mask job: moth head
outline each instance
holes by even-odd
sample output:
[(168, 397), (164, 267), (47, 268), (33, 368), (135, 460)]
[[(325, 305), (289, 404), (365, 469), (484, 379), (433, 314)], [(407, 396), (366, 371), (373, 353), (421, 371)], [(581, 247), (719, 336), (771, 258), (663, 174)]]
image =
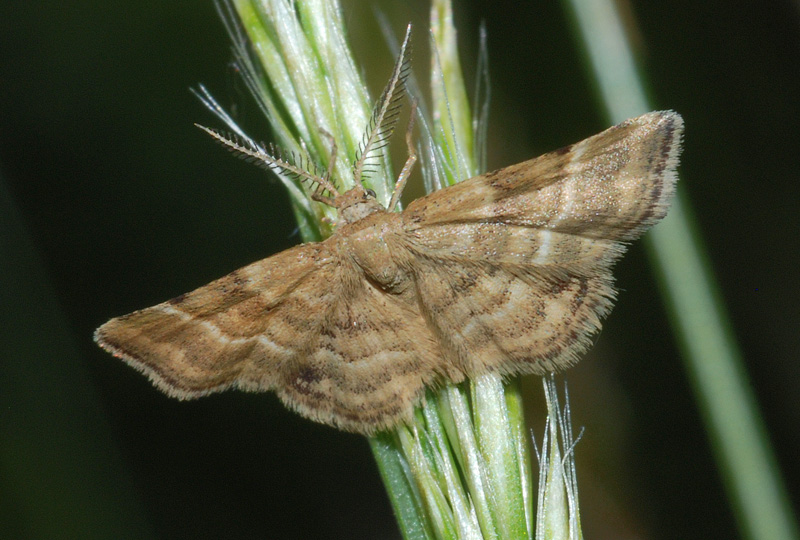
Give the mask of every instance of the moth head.
[(385, 209), (377, 199), (374, 191), (370, 189), (364, 189), (361, 185), (356, 186), (336, 198), (336, 206), (339, 211), (340, 223), (352, 223), (362, 219), (370, 214), (381, 211), (385, 211)]

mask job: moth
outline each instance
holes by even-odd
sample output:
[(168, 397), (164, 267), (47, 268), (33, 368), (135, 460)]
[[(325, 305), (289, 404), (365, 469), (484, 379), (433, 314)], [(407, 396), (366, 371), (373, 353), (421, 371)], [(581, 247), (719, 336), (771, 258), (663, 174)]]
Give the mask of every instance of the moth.
[[(96, 342), (149, 377), (159, 389), (182, 400), (233, 388), (250, 391), (274, 391), (284, 404), (307, 418), (353, 432), (371, 434), (410, 418), (428, 386), (496, 372), (506, 376), (554, 372), (575, 364), (611, 308), (615, 293), (611, 268), (629, 243), (665, 216), (673, 196), (683, 127), (679, 114), (663, 110), (635, 117), (585, 140), (525, 162), (482, 174), (413, 201), (403, 212), (392, 212), (415, 158), (408, 133), (409, 156), (389, 208), (384, 208), (371, 192), (360, 184), (341, 194), (327, 175), (313, 178), (317, 185), (314, 197), (338, 209), (339, 221), (333, 235), (325, 241), (300, 245), (251, 264), (209, 284), (155, 306), (110, 320), (95, 331)], [(379, 108), (393, 102), (385, 90)]]

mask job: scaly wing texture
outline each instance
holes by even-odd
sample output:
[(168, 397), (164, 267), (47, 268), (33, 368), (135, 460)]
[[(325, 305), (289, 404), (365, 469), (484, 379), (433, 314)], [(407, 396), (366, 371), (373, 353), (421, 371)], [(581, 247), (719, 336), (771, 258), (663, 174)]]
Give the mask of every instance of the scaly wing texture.
[(282, 374), (283, 379), (276, 391), (285, 403), (307, 417), (351, 431), (370, 433), (392, 426), (402, 419), (409, 419), (424, 390), (443, 370), (441, 351), (418, 307), (413, 296), (390, 294), (365, 277), (360, 268), (351, 263), (342, 267), (341, 290), (330, 307), (317, 339), (309, 341), (307, 353)]
[[(609, 241), (592, 241), (567, 235), (555, 242), (550, 255), (562, 257), (560, 262), (535, 262), (537, 249), (542, 246), (541, 231), (517, 226), (480, 224), (444, 225), (420, 229), (408, 240), (419, 261), (414, 270), (414, 279), (420, 305), (444, 352), (446, 362), (471, 377), (490, 371), (506, 374), (535, 373), (541, 374), (562, 369), (573, 364), (588, 346), (590, 336), (600, 328), (600, 319), (609, 312), (614, 294), (610, 265), (622, 252), (620, 244)], [(446, 239), (458, 236), (464, 242), (455, 248)]]
[(589, 345), (591, 335), (599, 329), (601, 318), (609, 312), (614, 294), (611, 265), (625, 251), (623, 241), (631, 241), (666, 214), (674, 188), (683, 120), (673, 112), (661, 112), (632, 119), (584, 141), (520, 165), (481, 175), (413, 202), (405, 212), (406, 234), (404, 242), (419, 261), (413, 272), (420, 304), (449, 361), (471, 376), (490, 370), (505, 373), (543, 373), (570, 366)]
[(170, 301), (111, 320), (97, 330), (95, 339), (102, 346), (148, 376), (166, 394), (187, 400), (231, 387), (256, 391), (276, 390), (283, 403), (308, 418), (352, 431), (370, 433), (409, 418), (427, 383), (431, 383), (441, 367), (441, 353), (416, 305), (399, 296), (387, 294), (368, 281), (359, 267), (347, 259), (333, 255), (336, 237), (324, 243), (299, 246), (238, 270), (210, 284)]
[(404, 213), (411, 227), (415, 222), (419, 226), (451, 223), (496, 222), (580, 235), (590, 238), (633, 240), (667, 213), (674, 190), (683, 122), (677, 113), (666, 111), (649, 113), (626, 121), (586, 140), (522, 163), (475, 177), (412, 202)]
[(255, 390), (273, 389), (286, 365), (296, 361), (307, 337), (321, 324), (327, 305), (333, 302), (330, 281), (336, 273), (336, 261), (323, 244), (306, 244), (285, 251), (242, 268), (210, 284), (161, 304), (113, 319), (96, 330), (95, 339), (101, 346), (147, 375), (165, 393), (183, 399), (198, 397), (233, 386)]

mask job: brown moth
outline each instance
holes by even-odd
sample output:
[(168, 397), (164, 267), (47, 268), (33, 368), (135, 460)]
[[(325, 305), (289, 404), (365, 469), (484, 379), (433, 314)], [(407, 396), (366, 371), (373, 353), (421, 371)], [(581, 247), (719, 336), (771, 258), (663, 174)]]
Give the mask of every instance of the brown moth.
[[(674, 191), (683, 123), (678, 113), (662, 110), (631, 119), (583, 141), (522, 163), (480, 175), (415, 200), (403, 212), (392, 212), (415, 158), (408, 134), (409, 157), (387, 210), (360, 184), (341, 194), (327, 178), (305, 175), (319, 186), (313, 197), (337, 208), (340, 218), (333, 235), (325, 241), (297, 246), (235, 271), (225, 277), (167, 302), (111, 320), (96, 330), (95, 340), (104, 348), (147, 375), (160, 390), (180, 399), (191, 399), (230, 388), (252, 391), (274, 391), (288, 407), (308, 418), (349, 431), (370, 434), (409, 418), (428, 385), (462, 380), (492, 371), (503, 375), (544, 374), (574, 365), (609, 311), (615, 294), (611, 267), (633, 240), (666, 215)], [(378, 107), (395, 102), (392, 80)], [(393, 82), (402, 81), (396, 64)]]

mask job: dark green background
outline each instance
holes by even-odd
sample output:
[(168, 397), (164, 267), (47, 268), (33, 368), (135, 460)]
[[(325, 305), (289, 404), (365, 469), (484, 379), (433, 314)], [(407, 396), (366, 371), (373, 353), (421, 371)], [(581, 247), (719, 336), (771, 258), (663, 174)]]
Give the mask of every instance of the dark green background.
[[(187, 90), (202, 81), (261, 138), (269, 134), (229, 65), (228, 40), (210, 2), (35, 1), (1, 3), (0, 22), (0, 538), (147, 538), (397, 538), (397, 531), (365, 439), (309, 423), (285, 411), (273, 396), (228, 393), (185, 404), (163, 397), (140, 375), (93, 346), (91, 331), (107, 318), (162, 301), (299, 241), (281, 186), (261, 171), (229, 156), (191, 125), (194, 121), (218, 125)], [(800, 4), (796, 2), (637, 0), (628, 7), (657, 107), (679, 110), (687, 125), (681, 171), (773, 441), (795, 505), (799, 492), (800, 357), (800, 173)], [(641, 247), (637, 245), (617, 268), (621, 297), (591, 355), (569, 373), (575, 424), (587, 428), (577, 453), (586, 538), (734, 538), (737, 533), (688, 384)], [(578, 140), (607, 127), (561, 4), (551, 0), (515, 1), (460, 2), (456, 9), (464, 54), (474, 55), (478, 22), (486, 21), (494, 90), (489, 167), (500, 167)], [(388, 54), (373, 21), (371, 3), (350, 1), (344, 13), (375, 94), (388, 74)], [(408, 19), (423, 23), (428, 5), (383, 2), (399, 33)], [(530, 378), (531, 426), (541, 435), (539, 382)], [(425, 72), (426, 53), (417, 53), (416, 68)]]

